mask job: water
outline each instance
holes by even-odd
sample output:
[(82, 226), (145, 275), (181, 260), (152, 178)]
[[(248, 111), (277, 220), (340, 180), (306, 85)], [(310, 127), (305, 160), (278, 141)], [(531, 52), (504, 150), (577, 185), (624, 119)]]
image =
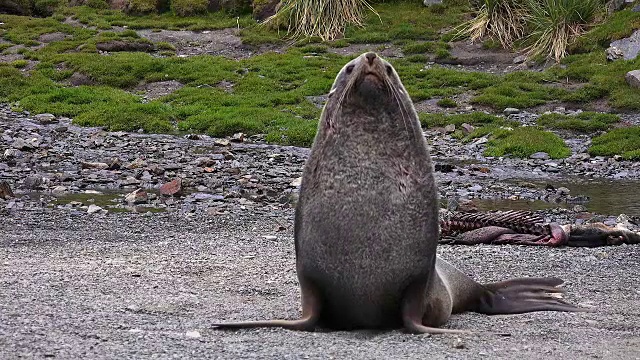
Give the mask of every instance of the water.
[[(566, 179), (562, 181), (550, 181), (542, 183), (535, 181), (526, 180), (542, 189), (548, 184), (556, 188), (565, 187), (569, 189), (572, 196), (582, 195), (588, 197), (588, 201), (579, 204), (586, 207), (587, 211), (605, 215), (616, 216), (620, 214), (636, 217), (640, 217), (640, 181), (620, 181)], [(561, 202), (557, 203), (538, 200), (530, 200), (522, 199), (518, 200), (498, 199), (473, 199), (479, 211), (498, 210), (542, 210), (560, 207), (570, 209), (574, 207), (576, 203)]]

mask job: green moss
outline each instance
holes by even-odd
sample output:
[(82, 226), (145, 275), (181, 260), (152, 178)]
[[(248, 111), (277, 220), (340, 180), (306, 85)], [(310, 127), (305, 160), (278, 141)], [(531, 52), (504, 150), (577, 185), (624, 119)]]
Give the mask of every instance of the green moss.
[(445, 28), (459, 24), (468, 10), (468, 4), (464, 3), (447, 5), (444, 13), (435, 13), (424, 7), (421, 1), (395, 1), (378, 3), (373, 6), (381, 18), (370, 12), (366, 12), (365, 28), (351, 26), (346, 28), (345, 37), (350, 43), (381, 43), (399, 39), (422, 40), (435, 40), (439, 38), (438, 31)]
[(61, 6), (66, 5), (66, 2), (62, 0), (33, 0), (32, 4), (34, 11), (37, 15), (44, 16), (48, 16), (52, 15), (56, 8)]
[(448, 98), (444, 98), (439, 100), (438, 99), (437, 105), (441, 107), (448, 108), (454, 108), (458, 106), (454, 99)]
[(428, 56), (420, 54), (414, 54), (416, 55), (411, 55), (406, 57), (406, 60), (410, 62), (417, 63), (424, 63), (430, 61), (430, 59)]
[(128, 4), (127, 11), (132, 14), (147, 14), (155, 12), (158, 4), (158, 0), (128, 0)]
[(98, 9), (108, 9), (109, 7), (109, 5), (106, 0), (87, 0), (85, 3), (85, 5), (91, 8)]
[(411, 43), (407, 45), (403, 46), (402, 50), (405, 55), (416, 54), (422, 54), (433, 51), (434, 47), (434, 43), (432, 42), (421, 42), (417, 43)]
[(502, 47), (500, 43), (500, 42), (495, 39), (488, 39), (482, 42), (482, 47), (485, 49), (494, 50), (501, 49)]
[(501, 110), (508, 107), (526, 108), (544, 104), (549, 101), (558, 99), (566, 95), (568, 91), (561, 88), (544, 85), (545, 74), (528, 71), (524, 71), (507, 74), (501, 79), (485, 89), (477, 96), (472, 99), (472, 103), (485, 105), (497, 110)]
[(610, 105), (615, 108), (634, 110), (640, 110), (640, 92), (630, 87), (624, 79), (625, 74), (640, 67), (640, 57), (633, 60), (619, 60), (611, 62), (607, 61), (605, 53), (599, 51), (595, 53), (571, 55), (563, 60), (564, 67), (557, 66), (547, 71), (548, 76), (553, 77), (560, 81), (572, 80), (578, 82), (588, 82), (587, 86), (574, 92), (565, 92), (560, 98), (566, 100), (590, 101), (596, 99), (596, 96), (608, 98)]
[(599, 156), (606, 156), (621, 155), (624, 159), (631, 160), (640, 160), (640, 126), (636, 126), (634, 127), (620, 128), (612, 130), (602, 135), (592, 139), (592, 143), (588, 151), (590, 155)]
[(511, 156), (519, 158), (527, 158), (531, 155), (537, 152), (545, 152), (549, 154), (550, 158), (555, 159), (566, 158), (571, 154), (571, 150), (568, 148), (563, 139), (552, 133), (535, 127), (517, 127), (512, 130), (504, 129), (495, 130), (487, 143), (487, 147), (484, 154), (487, 156), (499, 157), (500, 156)]
[(419, 118), (422, 125), (429, 128), (434, 127), (441, 127), (449, 124), (453, 124), (459, 126), (465, 123), (476, 126), (481, 125), (486, 125), (490, 124), (499, 125), (511, 124), (504, 119), (505, 118), (483, 113), (485, 112), (475, 112), (467, 114), (452, 114), (430, 113), (419, 113)]
[(139, 129), (143, 129), (147, 132), (162, 133), (172, 132), (174, 128), (171, 123), (173, 119), (173, 114), (172, 110), (168, 105), (157, 102), (144, 103), (130, 102), (126, 102), (118, 105), (118, 110), (114, 112), (111, 105), (96, 106), (89, 110), (78, 115), (73, 121), (79, 125), (94, 126), (103, 126), (112, 131), (135, 131)]
[(202, 14), (206, 12), (210, 0), (171, 0), (170, 6), (172, 11), (179, 16), (190, 16), (198, 14)]
[(556, 114), (554, 113), (542, 115), (537, 121), (538, 124), (549, 128), (573, 130), (581, 132), (591, 132), (610, 129), (612, 125), (620, 121), (619, 115), (593, 112), (583, 112), (577, 115), (570, 115)]
[(17, 68), (23, 68), (27, 66), (29, 62), (27, 61), (29, 60), (13, 60), (15, 61), (11, 62), (11, 65)]
[(328, 51), (328, 47), (324, 45), (314, 44), (310, 45), (307, 45), (300, 48), (300, 51), (304, 53), (325, 53)]
[(615, 12), (603, 23), (595, 27), (585, 35), (577, 39), (574, 43), (569, 46), (570, 53), (582, 53), (600, 50), (609, 47), (610, 42), (619, 39), (630, 36), (635, 29), (640, 29), (640, 12), (634, 12), (627, 8), (626, 10)]

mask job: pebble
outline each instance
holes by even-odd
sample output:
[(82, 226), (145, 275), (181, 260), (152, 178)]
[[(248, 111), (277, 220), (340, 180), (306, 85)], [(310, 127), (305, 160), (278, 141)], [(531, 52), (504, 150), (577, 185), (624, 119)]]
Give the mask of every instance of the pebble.
[(104, 210), (101, 207), (94, 204), (90, 204), (87, 211), (89, 214), (93, 214), (95, 213)]
[(503, 113), (508, 116), (511, 115), (520, 113), (520, 110), (516, 108), (513, 108), (509, 107), (504, 109)]

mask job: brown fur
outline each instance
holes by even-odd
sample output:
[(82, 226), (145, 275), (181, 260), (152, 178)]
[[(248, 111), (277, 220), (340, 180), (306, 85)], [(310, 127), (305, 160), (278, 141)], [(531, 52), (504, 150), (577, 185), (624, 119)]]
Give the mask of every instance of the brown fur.
[(443, 260), (435, 258), (438, 239), (438, 197), (429, 150), (411, 100), (392, 66), (374, 53), (365, 53), (345, 65), (336, 78), (319, 123), (318, 131), (303, 173), (300, 195), (295, 214), (295, 248), (297, 273), (302, 293), (302, 317), (297, 320), (275, 320), (214, 324), (220, 328), (275, 326), (299, 330), (312, 330), (319, 326), (331, 329), (400, 328), (416, 333), (458, 333), (466, 331), (440, 328), (455, 312), (474, 311), (490, 314), (502, 314), (544, 310), (575, 311), (580, 310), (554, 297), (562, 291), (555, 287), (563, 282), (558, 279), (513, 279), (503, 283), (480, 285)]

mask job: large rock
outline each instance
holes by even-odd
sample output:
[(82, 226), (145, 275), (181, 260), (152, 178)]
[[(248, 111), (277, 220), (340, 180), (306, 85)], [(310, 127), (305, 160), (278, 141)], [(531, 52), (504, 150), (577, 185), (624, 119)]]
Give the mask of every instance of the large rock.
[(0, 181), (0, 199), (6, 199), (10, 198), (15, 197), (15, 196), (8, 182), (3, 180), (4, 181)]
[(252, 4), (253, 8), (253, 18), (259, 21), (262, 21), (275, 14), (279, 8), (280, 0), (254, 0)]
[(208, 11), (218, 11), (223, 10), (231, 14), (238, 14), (252, 11), (252, 4), (251, 0), (209, 0)]
[(625, 79), (630, 86), (636, 88), (640, 89), (640, 70), (632, 70), (634, 71), (630, 71), (625, 75)]
[(441, 0), (423, 0), (423, 3), (425, 6), (436, 5), (442, 4), (443, 1)]
[[(627, 60), (631, 60), (636, 58), (640, 52), (640, 29), (634, 32), (630, 37), (614, 41), (610, 44), (610, 48), (607, 49), (608, 58), (611, 57), (611, 60), (615, 60), (617, 58), (621, 58)], [(610, 56), (614, 54), (618, 56)]]
[(159, 190), (162, 195), (169, 196), (175, 196), (173, 195), (179, 196), (182, 192), (182, 179), (180, 178), (176, 178), (176, 179), (170, 182), (166, 183), (161, 186)]
[(0, 13), (12, 14), (17, 15), (31, 15), (32, 13), (31, 4), (29, 0), (0, 0)]

